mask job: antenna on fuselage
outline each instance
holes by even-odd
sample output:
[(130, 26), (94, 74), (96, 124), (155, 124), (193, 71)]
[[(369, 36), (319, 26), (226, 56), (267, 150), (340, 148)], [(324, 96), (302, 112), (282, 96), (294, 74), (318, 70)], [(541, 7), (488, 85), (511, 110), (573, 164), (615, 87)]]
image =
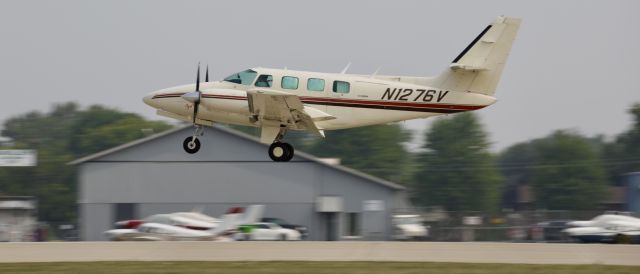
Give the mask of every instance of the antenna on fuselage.
[(378, 67), (370, 76), (370, 78), (374, 78), (377, 74), (381, 68), (382, 67)]
[(349, 62), (340, 73), (341, 74), (345, 74), (351, 65), (351, 62)]

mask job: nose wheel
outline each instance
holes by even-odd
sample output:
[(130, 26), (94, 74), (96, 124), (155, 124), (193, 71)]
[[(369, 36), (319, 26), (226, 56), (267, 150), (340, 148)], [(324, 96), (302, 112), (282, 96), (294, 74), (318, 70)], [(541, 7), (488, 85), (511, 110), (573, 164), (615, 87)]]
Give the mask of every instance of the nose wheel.
[(274, 142), (274, 143), (270, 145), (268, 153), (269, 153), (269, 156), (273, 161), (278, 162), (287, 162), (291, 160), (293, 158), (294, 154), (294, 147), (287, 143), (278, 142)]
[(187, 137), (184, 141), (183, 143), (183, 147), (186, 152), (190, 154), (193, 154), (198, 152), (201, 146), (200, 141), (195, 137)]

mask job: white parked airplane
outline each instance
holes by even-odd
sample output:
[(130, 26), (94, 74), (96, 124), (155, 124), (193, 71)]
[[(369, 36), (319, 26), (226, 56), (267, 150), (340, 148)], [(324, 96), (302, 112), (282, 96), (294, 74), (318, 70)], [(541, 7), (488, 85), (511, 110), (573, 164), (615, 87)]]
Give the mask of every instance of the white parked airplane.
[(213, 240), (222, 235), (232, 228), (232, 223), (234, 223), (233, 216), (229, 216), (222, 221), (218, 226), (209, 230), (195, 230), (183, 227), (160, 223), (144, 223), (133, 229), (113, 229), (104, 232), (106, 237), (112, 241), (208, 241)]
[(289, 161), (294, 155), (294, 147), (281, 141), (288, 130), (307, 130), (324, 137), (324, 131), (365, 126), (481, 109), (496, 102), (494, 94), (521, 21), (517, 18), (497, 17), (455, 58), (448, 68), (436, 77), (388, 76), (375, 73), (368, 75), (346, 74), (347, 67), (339, 74), (299, 71), (284, 69), (252, 68), (232, 75), (221, 81), (209, 82), (207, 69), (205, 83), (200, 83), (200, 68), (198, 67), (196, 84), (185, 85), (159, 90), (144, 97), (144, 102), (157, 109), (159, 115), (193, 123), (195, 132), (184, 140), (183, 147), (187, 153), (196, 153), (200, 147), (199, 137), (202, 133), (202, 125), (210, 126), (217, 122), (257, 127), (261, 127), (261, 142), (269, 144), (269, 157), (275, 161)]
[[(178, 241), (189, 240), (196, 241), (213, 240), (221, 236), (234, 233), (235, 228), (240, 225), (254, 223), (258, 221), (262, 217), (264, 210), (264, 205), (249, 205), (244, 212), (233, 208), (223, 216), (219, 220), (200, 213), (196, 214), (185, 214), (182, 212), (167, 214), (157, 214), (145, 219), (134, 228), (121, 228), (109, 230), (104, 232), (105, 236), (112, 241)], [(207, 219), (217, 221), (214, 223), (210, 223), (206, 221)], [(195, 219), (190, 219), (187, 217), (195, 217)]]
[(640, 219), (630, 216), (615, 214), (602, 214), (588, 221), (573, 221), (566, 224), (572, 227), (562, 230), (570, 237), (585, 242), (599, 242), (622, 243), (626, 243), (637, 242), (640, 238)]

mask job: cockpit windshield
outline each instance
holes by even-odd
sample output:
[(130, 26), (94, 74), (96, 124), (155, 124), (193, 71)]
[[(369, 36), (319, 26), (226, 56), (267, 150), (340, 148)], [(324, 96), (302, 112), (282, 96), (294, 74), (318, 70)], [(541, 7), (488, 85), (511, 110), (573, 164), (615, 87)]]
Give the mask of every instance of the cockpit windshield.
[(225, 78), (224, 81), (243, 85), (251, 85), (256, 77), (258, 73), (250, 69), (237, 73), (233, 74)]

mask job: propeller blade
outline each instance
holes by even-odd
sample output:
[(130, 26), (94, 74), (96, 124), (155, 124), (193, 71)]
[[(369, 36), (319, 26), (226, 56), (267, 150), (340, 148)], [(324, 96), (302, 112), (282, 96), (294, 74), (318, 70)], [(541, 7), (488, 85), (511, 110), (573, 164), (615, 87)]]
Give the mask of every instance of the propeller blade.
[(197, 77), (196, 86), (196, 91), (199, 91), (200, 77), (200, 63), (198, 63)]
[[(188, 93), (183, 95), (184, 99), (192, 102), (194, 107), (194, 109), (192, 117), (192, 121), (195, 126), (196, 122), (196, 119), (201, 98), (201, 93), (199, 88), (200, 84), (200, 63), (198, 63), (197, 77), (196, 82), (196, 90), (193, 92)], [(207, 74), (207, 78), (208, 80), (208, 76)], [(208, 71), (208, 66), (207, 69)]]
[(209, 82), (209, 67), (207, 64), (206, 71), (206, 75), (205, 82)]

